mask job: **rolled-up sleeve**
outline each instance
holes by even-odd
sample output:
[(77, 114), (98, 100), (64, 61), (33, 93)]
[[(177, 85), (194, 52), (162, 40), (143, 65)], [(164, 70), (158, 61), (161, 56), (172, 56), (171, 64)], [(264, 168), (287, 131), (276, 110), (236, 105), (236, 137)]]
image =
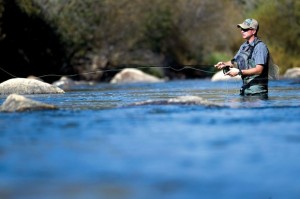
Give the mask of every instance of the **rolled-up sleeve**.
[(255, 62), (255, 65), (267, 65), (269, 53), (267, 46), (263, 43), (258, 43), (260, 44), (257, 44), (254, 50), (253, 55), (252, 55)]

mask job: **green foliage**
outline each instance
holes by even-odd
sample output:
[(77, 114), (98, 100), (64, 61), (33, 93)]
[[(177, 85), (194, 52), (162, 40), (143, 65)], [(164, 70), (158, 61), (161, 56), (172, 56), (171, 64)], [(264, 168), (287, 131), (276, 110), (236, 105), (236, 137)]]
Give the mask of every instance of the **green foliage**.
[[(203, 57), (207, 56), (217, 47), (226, 51), (230, 50), (230, 46), (224, 36), (224, 31), (230, 37), (232, 31), (227, 25), (233, 17), (230, 17), (229, 13), (239, 13), (234, 10), (234, 4), (230, 1), (222, 1), (217, 4), (209, 0), (201, 0), (203, 1), (192, 0), (188, 2), (184, 0), (167, 1), (157, 0), (149, 2), (138, 0), (121, 0), (117, 1), (105, 0), (98, 1), (90, 0), (83, 1), (75, 0), (54, 1), (39, 0), (35, 0), (43, 7), (48, 19), (62, 36), (71, 54), (76, 54), (80, 57), (87, 53), (87, 51), (104, 51), (111, 60), (117, 54), (124, 54), (124, 51), (133, 51), (141, 49), (149, 49), (154, 53), (171, 56), (182, 64), (187, 61), (198, 62), (203, 61)], [(223, 16), (227, 16), (224, 20)]]
[(40, 16), (41, 18), (41, 11), (40, 7), (31, 0), (15, 0), (17, 5), (18, 5), (21, 10), (29, 16), (33, 17)]
[(207, 61), (209, 63), (216, 63), (222, 60), (230, 60), (232, 59), (232, 55), (227, 54), (220, 52), (214, 52), (213, 54), (212, 52), (210, 56), (208, 56)]
[(166, 3), (162, 5), (152, 4), (149, 10), (145, 15), (145, 18), (143, 34), (143, 38), (150, 49), (157, 53), (165, 52), (167, 47), (166, 41), (167, 41), (169, 37), (171, 37), (174, 32), (175, 28), (173, 22), (173, 18), (171, 10), (170, 5)]
[[(47, 73), (52, 73), (60, 71), (61, 73), (65, 73), (68, 69), (64, 70), (62, 67), (67, 61), (64, 50), (64, 46), (60, 41), (59, 37), (54, 30), (44, 19), (43, 11), (38, 4), (35, 3), (34, 0), (2, 0), (0, 3), (2, 9), (0, 9), (1, 14), (0, 23), (1, 32), (0, 47), (0, 52), (1, 56), (0, 63), (0, 67), (9, 72), (7, 73), (0, 73), (0, 81), (13, 77), (11, 76), (25, 77), (29, 75), (34, 75), (38, 76)], [(56, 79), (56, 77), (44, 77), (44, 81), (52, 81)]]
[[(67, 58), (66, 62), (71, 63), (77, 72), (84, 72), (131, 63), (144, 65), (181, 64), (213, 64), (221, 60), (230, 59), (236, 52), (243, 41), (235, 25), (250, 17), (257, 18), (260, 24), (259, 36), (266, 42), (276, 62), (281, 68), (281, 73), (291, 67), (300, 66), (299, 56), (300, 36), (300, 1), (296, 0), (212, 0), (175, 0), (171, 1), (161, 0), (144, 1), (140, 0), (21, 0), (15, 0), (21, 9), (30, 17), (44, 19), (59, 36), (63, 43), (63, 48), (66, 49)], [(0, 0), (0, 20), (5, 7), (2, 2), (6, 0)], [(2, 38), (4, 34), (0, 28)]]
[(300, 5), (299, 1), (293, 0), (265, 0), (260, 2), (260, 6), (252, 12), (253, 16), (257, 18), (260, 24), (260, 34), (264, 41), (265, 40), (268, 45), (272, 55), (275, 61), (279, 66), (282, 73), (287, 69), (293, 67), (300, 67), (300, 59), (297, 57), (300, 53)]

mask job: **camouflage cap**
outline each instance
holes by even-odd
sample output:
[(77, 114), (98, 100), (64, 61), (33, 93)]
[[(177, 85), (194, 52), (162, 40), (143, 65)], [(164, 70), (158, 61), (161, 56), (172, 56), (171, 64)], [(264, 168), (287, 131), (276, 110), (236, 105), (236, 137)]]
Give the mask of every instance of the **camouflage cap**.
[(258, 26), (258, 24), (257, 20), (253, 19), (249, 18), (251, 19), (246, 19), (243, 23), (239, 24), (237, 24), (238, 29), (239, 28), (248, 29), (253, 29), (257, 30)]

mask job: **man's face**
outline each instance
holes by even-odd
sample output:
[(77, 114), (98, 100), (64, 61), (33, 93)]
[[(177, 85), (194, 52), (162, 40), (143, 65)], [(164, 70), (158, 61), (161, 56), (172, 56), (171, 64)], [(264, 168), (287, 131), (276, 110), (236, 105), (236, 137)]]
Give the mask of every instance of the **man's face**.
[(256, 31), (257, 30), (251, 29), (245, 29), (241, 28), (241, 33), (243, 38), (248, 40), (252, 37), (253, 37)]

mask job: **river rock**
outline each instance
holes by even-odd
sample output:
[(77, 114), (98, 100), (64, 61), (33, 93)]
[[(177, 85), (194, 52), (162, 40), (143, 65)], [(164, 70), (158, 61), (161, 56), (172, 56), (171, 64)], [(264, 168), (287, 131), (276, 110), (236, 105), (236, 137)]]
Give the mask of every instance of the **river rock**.
[(145, 73), (137, 69), (131, 68), (128, 68), (124, 69), (120, 72), (116, 74), (110, 82), (111, 83), (128, 83), (145, 82), (161, 82), (162, 80), (156, 77)]
[(59, 94), (64, 93), (64, 91), (56, 86), (37, 80), (33, 79), (23, 78), (13, 78), (1, 83), (0, 86), (0, 95), (7, 95), (15, 93), (16, 94)]
[(33, 79), (38, 80), (44, 82), (42, 78), (32, 75), (27, 76), (27, 79)]
[(241, 77), (238, 75), (233, 77), (227, 76), (229, 75), (224, 75), (223, 71), (222, 70), (216, 73), (212, 76), (211, 81), (222, 81), (235, 80), (233, 81), (241, 80)]
[(184, 105), (199, 105), (207, 107), (223, 107), (225, 106), (215, 103), (211, 102), (198, 96), (179, 96), (179, 97), (167, 99), (165, 100), (150, 100), (139, 102), (135, 102), (137, 103), (130, 104), (130, 106), (149, 105), (173, 105), (171, 104), (177, 105), (175, 104)]
[(96, 84), (95, 82), (87, 81), (76, 81), (66, 76), (62, 76), (60, 79), (52, 83), (52, 85), (56, 86), (64, 90), (69, 90), (76, 89), (76, 87), (81, 86), (92, 86)]
[(72, 79), (65, 76), (62, 76), (60, 79), (52, 83), (53, 86), (56, 86), (60, 88), (65, 90), (70, 89), (70, 88), (75, 86), (75, 82)]
[(1, 106), (0, 109), (3, 112), (19, 112), (31, 110), (47, 110), (58, 109), (57, 107), (53, 105), (47, 104), (30, 99), (25, 97), (21, 95), (16, 94), (12, 94), (8, 96)]
[(291, 79), (300, 78), (300, 69), (299, 67), (297, 68), (291, 68), (286, 71), (283, 77), (289, 79)]

